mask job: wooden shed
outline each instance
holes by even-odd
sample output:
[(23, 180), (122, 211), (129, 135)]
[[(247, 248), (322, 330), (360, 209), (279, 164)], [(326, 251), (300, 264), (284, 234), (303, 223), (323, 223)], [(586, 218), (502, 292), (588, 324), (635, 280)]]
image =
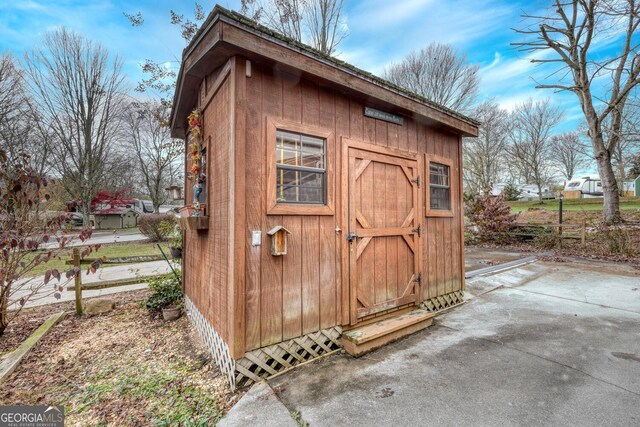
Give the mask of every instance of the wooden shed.
[(132, 209), (126, 208), (111, 208), (97, 211), (93, 213), (94, 221), (94, 225), (96, 229), (120, 229), (137, 227), (138, 213)]
[(234, 387), (276, 374), (310, 359), (344, 348), (356, 355), (429, 325), (434, 312), (463, 302), (464, 287), (461, 137), (477, 135), (478, 122), (399, 88), (375, 76), (288, 39), (236, 13), (216, 6), (183, 54), (171, 120), (173, 137), (185, 138), (187, 184), (184, 202), (191, 204), (191, 217), (182, 218), (185, 234), (183, 263), (186, 309)]

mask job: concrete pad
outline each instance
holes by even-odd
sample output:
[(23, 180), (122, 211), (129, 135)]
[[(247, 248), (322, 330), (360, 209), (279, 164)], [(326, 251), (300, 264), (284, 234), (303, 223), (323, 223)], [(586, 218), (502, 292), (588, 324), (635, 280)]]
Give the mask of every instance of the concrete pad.
[(292, 418), (289, 411), (276, 396), (270, 386), (265, 382), (260, 382), (251, 387), (249, 391), (241, 398), (217, 425), (220, 427), (251, 427), (255, 426), (266, 427), (298, 427), (298, 425)]
[[(356, 360), (347, 356), (336, 356), (322, 360), (274, 379), (271, 384), (287, 407), (300, 412), (302, 419), (313, 425), (383, 426), (444, 425), (543, 425), (624, 426), (640, 424), (640, 314), (634, 312), (640, 308), (623, 296), (612, 298), (608, 307), (558, 296), (542, 285), (554, 271), (565, 273), (576, 267), (570, 264), (539, 263), (496, 275), (493, 285), (488, 277), (480, 281), (489, 292), (477, 292), (475, 280), (467, 284), (477, 297), (468, 303), (437, 317), (434, 326)], [(599, 269), (597, 275), (582, 271), (585, 294), (605, 283), (619, 283), (619, 275)], [(572, 283), (572, 289), (579, 296), (580, 283)], [(549, 295), (539, 292), (529, 292), (530, 288), (549, 291)], [(629, 285), (623, 278), (621, 286)]]
[(465, 247), (465, 270), (469, 272), (495, 265), (514, 261), (531, 255), (531, 253), (526, 253), (510, 251), (506, 251), (497, 249), (491, 249), (476, 247)]
[[(546, 269), (545, 274), (528, 284), (524, 290), (528, 292), (535, 292), (587, 303), (611, 307), (623, 310), (628, 310), (640, 314), (640, 270), (633, 269), (625, 266), (614, 266), (602, 263), (540, 263), (539, 267)], [(517, 282), (514, 286), (520, 286)]]

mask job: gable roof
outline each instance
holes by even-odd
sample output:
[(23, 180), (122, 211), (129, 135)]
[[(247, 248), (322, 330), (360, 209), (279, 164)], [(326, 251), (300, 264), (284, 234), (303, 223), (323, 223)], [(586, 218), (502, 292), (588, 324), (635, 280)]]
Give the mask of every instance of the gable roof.
[[(316, 60), (344, 73), (348, 74), (397, 95), (425, 106), (434, 111), (449, 117), (454, 120), (445, 122), (412, 108), (407, 109), (421, 115), (432, 119), (457, 130), (465, 136), (477, 136), (477, 128), (480, 122), (396, 85), (388, 81), (336, 58), (325, 54), (305, 44), (298, 42), (254, 21), (243, 15), (216, 5), (183, 52), (176, 90), (174, 95), (171, 119), (171, 127), (173, 136), (183, 136), (184, 130), (178, 120), (186, 119), (190, 108), (194, 107), (196, 98), (195, 94), (184, 93), (185, 82), (189, 76), (189, 71), (204, 60), (205, 54), (197, 51), (204, 40), (211, 37), (210, 31), (219, 21), (251, 34), (259, 39), (272, 42), (279, 46)], [(199, 55), (195, 62), (189, 64), (189, 69), (184, 69), (187, 59), (195, 55)], [(280, 58), (267, 56), (264, 52), (254, 50), (253, 53), (280, 62)], [(222, 42), (224, 37), (221, 33), (218, 43)], [(392, 101), (384, 100), (392, 104), (399, 105)], [(209, 47), (213, 50), (215, 43)], [(364, 93), (371, 96), (376, 96), (370, 93)], [(316, 74), (322, 79), (322, 74)]]

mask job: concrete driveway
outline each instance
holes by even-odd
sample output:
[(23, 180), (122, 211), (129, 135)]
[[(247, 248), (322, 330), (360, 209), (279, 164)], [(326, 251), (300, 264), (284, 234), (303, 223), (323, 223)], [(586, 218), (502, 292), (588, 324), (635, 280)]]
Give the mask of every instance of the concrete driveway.
[(289, 411), (299, 411), (301, 417), (312, 426), (333, 426), (512, 425), (542, 425), (621, 426), (640, 425), (640, 271), (621, 266), (589, 262), (553, 263), (539, 262), (491, 276), (467, 281), (467, 291), (471, 298), (464, 306), (438, 316), (432, 327), (356, 360), (346, 355), (331, 357), (290, 372), (269, 382)]

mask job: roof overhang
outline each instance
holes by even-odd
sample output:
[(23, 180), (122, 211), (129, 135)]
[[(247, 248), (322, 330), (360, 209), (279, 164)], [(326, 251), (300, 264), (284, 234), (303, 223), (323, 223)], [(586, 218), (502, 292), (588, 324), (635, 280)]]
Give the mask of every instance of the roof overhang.
[(258, 62), (270, 63), (287, 71), (322, 82), (326, 86), (333, 87), (349, 95), (363, 98), (367, 103), (394, 111), (465, 136), (477, 136), (479, 122), (408, 92), (377, 77), (336, 59), (323, 55), (307, 46), (293, 42), (239, 15), (216, 6), (183, 54), (183, 59), (178, 77), (171, 118), (171, 132), (174, 137), (184, 138), (186, 133), (186, 118), (196, 105), (200, 85), (205, 76), (224, 64), (233, 56), (237, 55)]

